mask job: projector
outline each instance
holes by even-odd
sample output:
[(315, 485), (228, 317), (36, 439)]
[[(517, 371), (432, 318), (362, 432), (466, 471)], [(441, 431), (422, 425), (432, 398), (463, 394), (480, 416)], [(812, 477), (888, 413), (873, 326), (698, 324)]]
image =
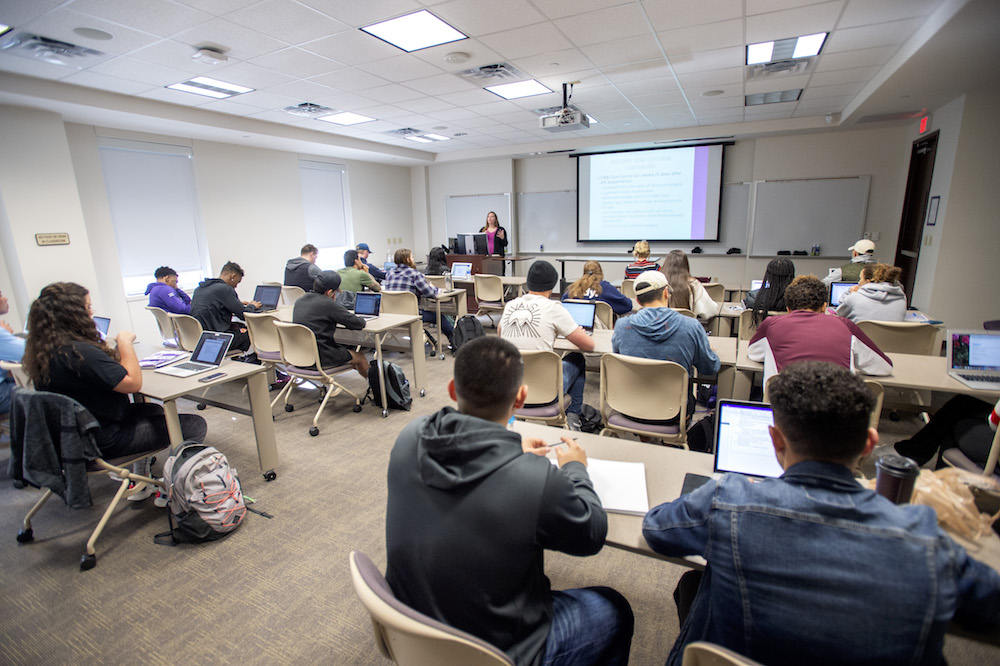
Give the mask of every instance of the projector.
[(556, 113), (548, 115), (544, 115), (539, 118), (539, 128), (554, 132), (568, 131), (585, 129), (589, 128), (589, 120), (586, 113), (581, 111), (568, 108), (565, 108)]

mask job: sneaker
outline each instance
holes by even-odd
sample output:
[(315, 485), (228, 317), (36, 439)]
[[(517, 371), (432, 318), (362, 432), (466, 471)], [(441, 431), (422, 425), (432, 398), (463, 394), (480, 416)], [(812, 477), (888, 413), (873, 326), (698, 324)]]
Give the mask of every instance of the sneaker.
[(568, 428), (573, 431), (581, 431), (581, 415), (577, 413), (566, 413), (567, 424)]
[[(128, 501), (136, 502), (145, 500), (154, 494), (157, 490), (157, 486), (150, 484), (146, 484), (142, 489), (127, 497)], [(130, 490), (136, 486), (134, 482), (130, 484)]]
[[(168, 503), (168, 498), (167, 491), (161, 487), (157, 486), (154, 501), (154, 505), (159, 508), (163, 508), (167, 507)], [(160, 480), (163, 481), (162, 477)]]

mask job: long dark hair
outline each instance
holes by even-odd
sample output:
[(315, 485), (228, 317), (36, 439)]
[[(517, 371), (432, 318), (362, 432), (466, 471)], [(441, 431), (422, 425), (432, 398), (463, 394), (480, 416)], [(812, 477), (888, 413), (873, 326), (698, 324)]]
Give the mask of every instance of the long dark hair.
[(767, 316), (769, 311), (781, 311), (786, 309), (784, 293), (792, 281), (795, 275), (795, 269), (792, 261), (782, 257), (770, 260), (764, 273), (763, 286), (759, 289), (755, 299), (752, 318), (755, 325), (759, 325)]
[(448, 268), (446, 259), (447, 249), (441, 245), (430, 249), (428, 264), (425, 275), (442, 275)]
[(65, 346), (75, 342), (91, 344), (99, 348), (116, 361), (120, 360), (117, 351), (110, 349), (101, 339), (86, 304), (87, 290), (78, 284), (67, 282), (58, 282), (44, 287), (35, 301), (31, 304), (27, 324), (28, 332), (22, 363), (23, 369), (36, 385), (44, 385), (48, 382), (52, 358)]
[(670, 307), (691, 309), (692, 301), (692, 293), (690, 283), (692, 279), (686, 254), (680, 250), (673, 250), (666, 256), (662, 272), (666, 275), (670, 289)]

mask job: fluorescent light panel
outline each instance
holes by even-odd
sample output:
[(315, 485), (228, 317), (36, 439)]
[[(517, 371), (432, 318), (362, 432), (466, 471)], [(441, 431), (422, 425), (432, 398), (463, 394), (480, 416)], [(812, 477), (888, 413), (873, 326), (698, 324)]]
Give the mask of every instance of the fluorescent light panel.
[(554, 92), (534, 79), (531, 80), (490, 86), (484, 89), (508, 100), (549, 93)]
[(12, 26), (0, 23), (0, 35), (4, 35), (12, 29)]
[(751, 65), (818, 55), (824, 44), (828, 33), (823, 32), (810, 35), (748, 45), (746, 64)]
[(770, 62), (774, 45), (773, 41), (749, 45), (747, 48), (747, 65), (757, 64)]
[(794, 89), (792, 90), (778, 91), (766, 93), (758, 93), (745, 96), (745, 106), (751, 106), (767, 104), (797, 101), (802, 93), (803, 89)]
[(432, 139), (425, 138), (422, 136), (412, 135), (404, 137), (409, 140), (421, 143), (432, 143)]
[(434, 141), (445, 141), (450, 140), (450, 138), (439, 134), (430, 133), (423, 136)]
[(342, 112), (339, 113), (318, 117), (317, 120), (348, 126), (363, 123), (374, 121), (376, 119), (351, 112)]
[(362, 30), (403, 50), (410, 52), (464, 39), (468, 37), (426, 10), (420, 11), (360, 28)]
[(190, 80), (166, 86), (167, 88), (200, 95), (218, 99), (222, 99), (241, 94), (254, 91), (254, 89), (224, 82), (206, 77), (196, 77)]

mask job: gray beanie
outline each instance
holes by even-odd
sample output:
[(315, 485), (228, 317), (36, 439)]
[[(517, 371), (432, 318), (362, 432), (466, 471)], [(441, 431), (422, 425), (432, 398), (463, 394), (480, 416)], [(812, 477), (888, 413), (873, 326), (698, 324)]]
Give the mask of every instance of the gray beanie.
[(529, 291), (540, 292), (549, 291), (553, 289), (559, 278), (558, 272), (551, 264), (544, 260), (538, 260), (532, 264), (528, 271), (526, 283)]
[(313, 291), (317, 293), (324, 294), (331, 289), (335, 291), (340, 288), (341, 281), (341, 277), (336, 271), (326, 270), (318, 274), (314, 280), (313, 287)]

